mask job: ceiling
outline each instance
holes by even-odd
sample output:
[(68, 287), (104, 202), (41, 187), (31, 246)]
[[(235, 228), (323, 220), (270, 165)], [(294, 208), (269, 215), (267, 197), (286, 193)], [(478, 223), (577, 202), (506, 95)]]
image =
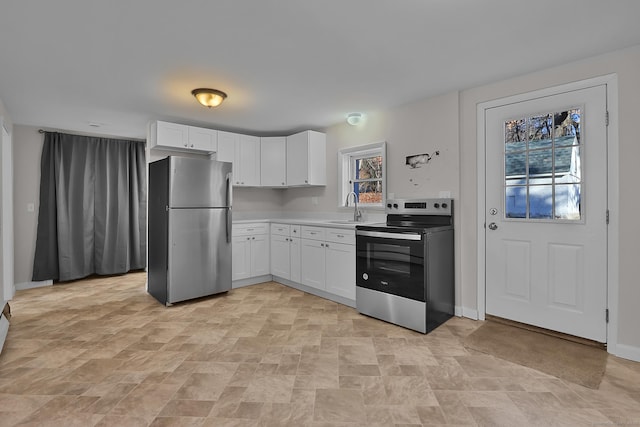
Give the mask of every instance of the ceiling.
[[(19, 0), (0, 3), (0, 97), (14, 123), (61, 130), (144, 139), (148, 120), (160, 119), (259, 135), (289, 134), (302, 129), (321, 129), (342, 121), (351, 112), (374, 113), (423, 98), (492, 82), (640, 43), (640, 0), (538, 0), (530, 2), (507, 0), (151, 0), (122, 1), (72, 0)], [(226, 92), (229, 98), (219, 107), (210, 110), (197, 104), (190, 91), (199, 87), (212, 87)]]

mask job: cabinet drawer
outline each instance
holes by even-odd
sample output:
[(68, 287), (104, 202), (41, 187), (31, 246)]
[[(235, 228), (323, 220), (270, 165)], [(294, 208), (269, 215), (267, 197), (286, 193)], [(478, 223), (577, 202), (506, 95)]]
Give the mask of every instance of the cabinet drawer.
[(325, 240), (329, 242), (348, 244), (355, 245), (355, 230), (338, 229), (328, 228), (325, 231)]
[(303, 238), (317, 240), (325, 240), (325, 229), (321, 227), (305, 226), (301, 226), (301, 237)]
[(290, 225), (286, 224), (281, 224), (275, 223), (277, 224), (271, 224), (271, 234), (276, 235), (287, 236), (287, 238), (290, 234)]
[(267, 223), (247, 223), (245, 224), (234, 224), (232, 227), (232, 235), (235, 236), (250, 235), (263, 234), (267, 234)]

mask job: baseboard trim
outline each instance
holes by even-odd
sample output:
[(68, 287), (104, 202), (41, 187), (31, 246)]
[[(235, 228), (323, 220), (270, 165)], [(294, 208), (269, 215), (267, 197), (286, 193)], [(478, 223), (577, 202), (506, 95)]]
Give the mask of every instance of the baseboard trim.
[(620, 344), (616, 344), (615, 351), (615, 356), (637, 362), (640, 362), (640, 347), (631, 346)]
[(458, 316), (469, 318), (473, 320), (478, 320), (479, 318), (478, 312), (477, 310), (466, 307), (456, 307), (455, 312), (457, 317)]
[(249, 286), (261, 283), (272, 281), (272, 275), (264, 275), (260, 276), (252, 277), (245, 279), (236, 280), (232, 282), (232, 289), (234, 289), (242, 287)]
[(35, 281), (19, 283), (15, 284), (15, 287), (16, 291), (20, 290), (24, 290), (38, 288), (43, 287), (50, 286), (54, 285), (52, 280), (46, 280), (44, 281)]

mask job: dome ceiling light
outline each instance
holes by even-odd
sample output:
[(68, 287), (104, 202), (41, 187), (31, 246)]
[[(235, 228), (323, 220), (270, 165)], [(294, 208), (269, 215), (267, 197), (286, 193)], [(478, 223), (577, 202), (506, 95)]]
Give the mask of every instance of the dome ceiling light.
[(193, 89), (191, 92), (200, 104), (209, 108), (216, 107), (222, 103), (226, 99), (227, 95), (223, 92), (215, 89), (203, 88)]

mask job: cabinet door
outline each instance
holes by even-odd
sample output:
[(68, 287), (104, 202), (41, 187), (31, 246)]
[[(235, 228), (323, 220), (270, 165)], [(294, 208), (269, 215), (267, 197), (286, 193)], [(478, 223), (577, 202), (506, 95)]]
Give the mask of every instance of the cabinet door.
[(295, 238), (290, 238), (290, 280), (297, 283), (301, 283), (301, 239), (293, 237)]
[(286, 137), (263, 137), (260, 142), (261, 160), (261, 177), (260, 182), (261, 186), (278, 187), (282, 187), (286, 186)]
[(235, 173), (235, 151), (238, 140), (239, 135), (234, 133), (222, 131), (218, 131), (217, 139), (218, 143), (218, 149), (217, 153), (216, 158), (219, 161), (229, 162), (234, 163), (234, 175)]
[(265, 234), (266, 235), (259, 235), (251, 236), (251, 276), (254, 277), (269, 274), (270, 269), (269, 242), (269, 236)]
[(237, 236), (232, 238), (232, 280), (237, 280), (251, 277), (251, 236)]
[(303, 132), (286, 137), (286, 161), (287, 165), (286, 169), (287, 185), (291, 186), (308, 184), (308, 140), (306, 132)]
[(209, 152), (215, 152), (217, 149), (217, 130), (188, 126), (188, 148), (198, 150)]
[(236, 160), (239, 165), (240, 182), (239, 185), (250, 186), (259, 186), (261, 169), (260, 164), (260, 138), (258, 137), (246, 135), (240, 135), (239, 154)]
[(325, 243), (326, 265), (326, 290), (331, 293), (354, 300), (355, 298), (356, 265), (355, 246), (351, 245), (335, 243)]
[(156, 140), (156, 145), (160, 147), (168, 147), (184, 149), (188, 147), (188, 126), (179, 124), (157, 121)]
[(289, 238), (285, 236), (274, 234), (272, 234), (270, 243), (271, 253), (271, 274), (277, 276), (287, 279), (290, 279), (290, 245)]
[(302, 239), (301, 242), (301, 283), (308, 286), (320, 289), (325, 289), (325, 253), (324, 242), (314, 240)]

